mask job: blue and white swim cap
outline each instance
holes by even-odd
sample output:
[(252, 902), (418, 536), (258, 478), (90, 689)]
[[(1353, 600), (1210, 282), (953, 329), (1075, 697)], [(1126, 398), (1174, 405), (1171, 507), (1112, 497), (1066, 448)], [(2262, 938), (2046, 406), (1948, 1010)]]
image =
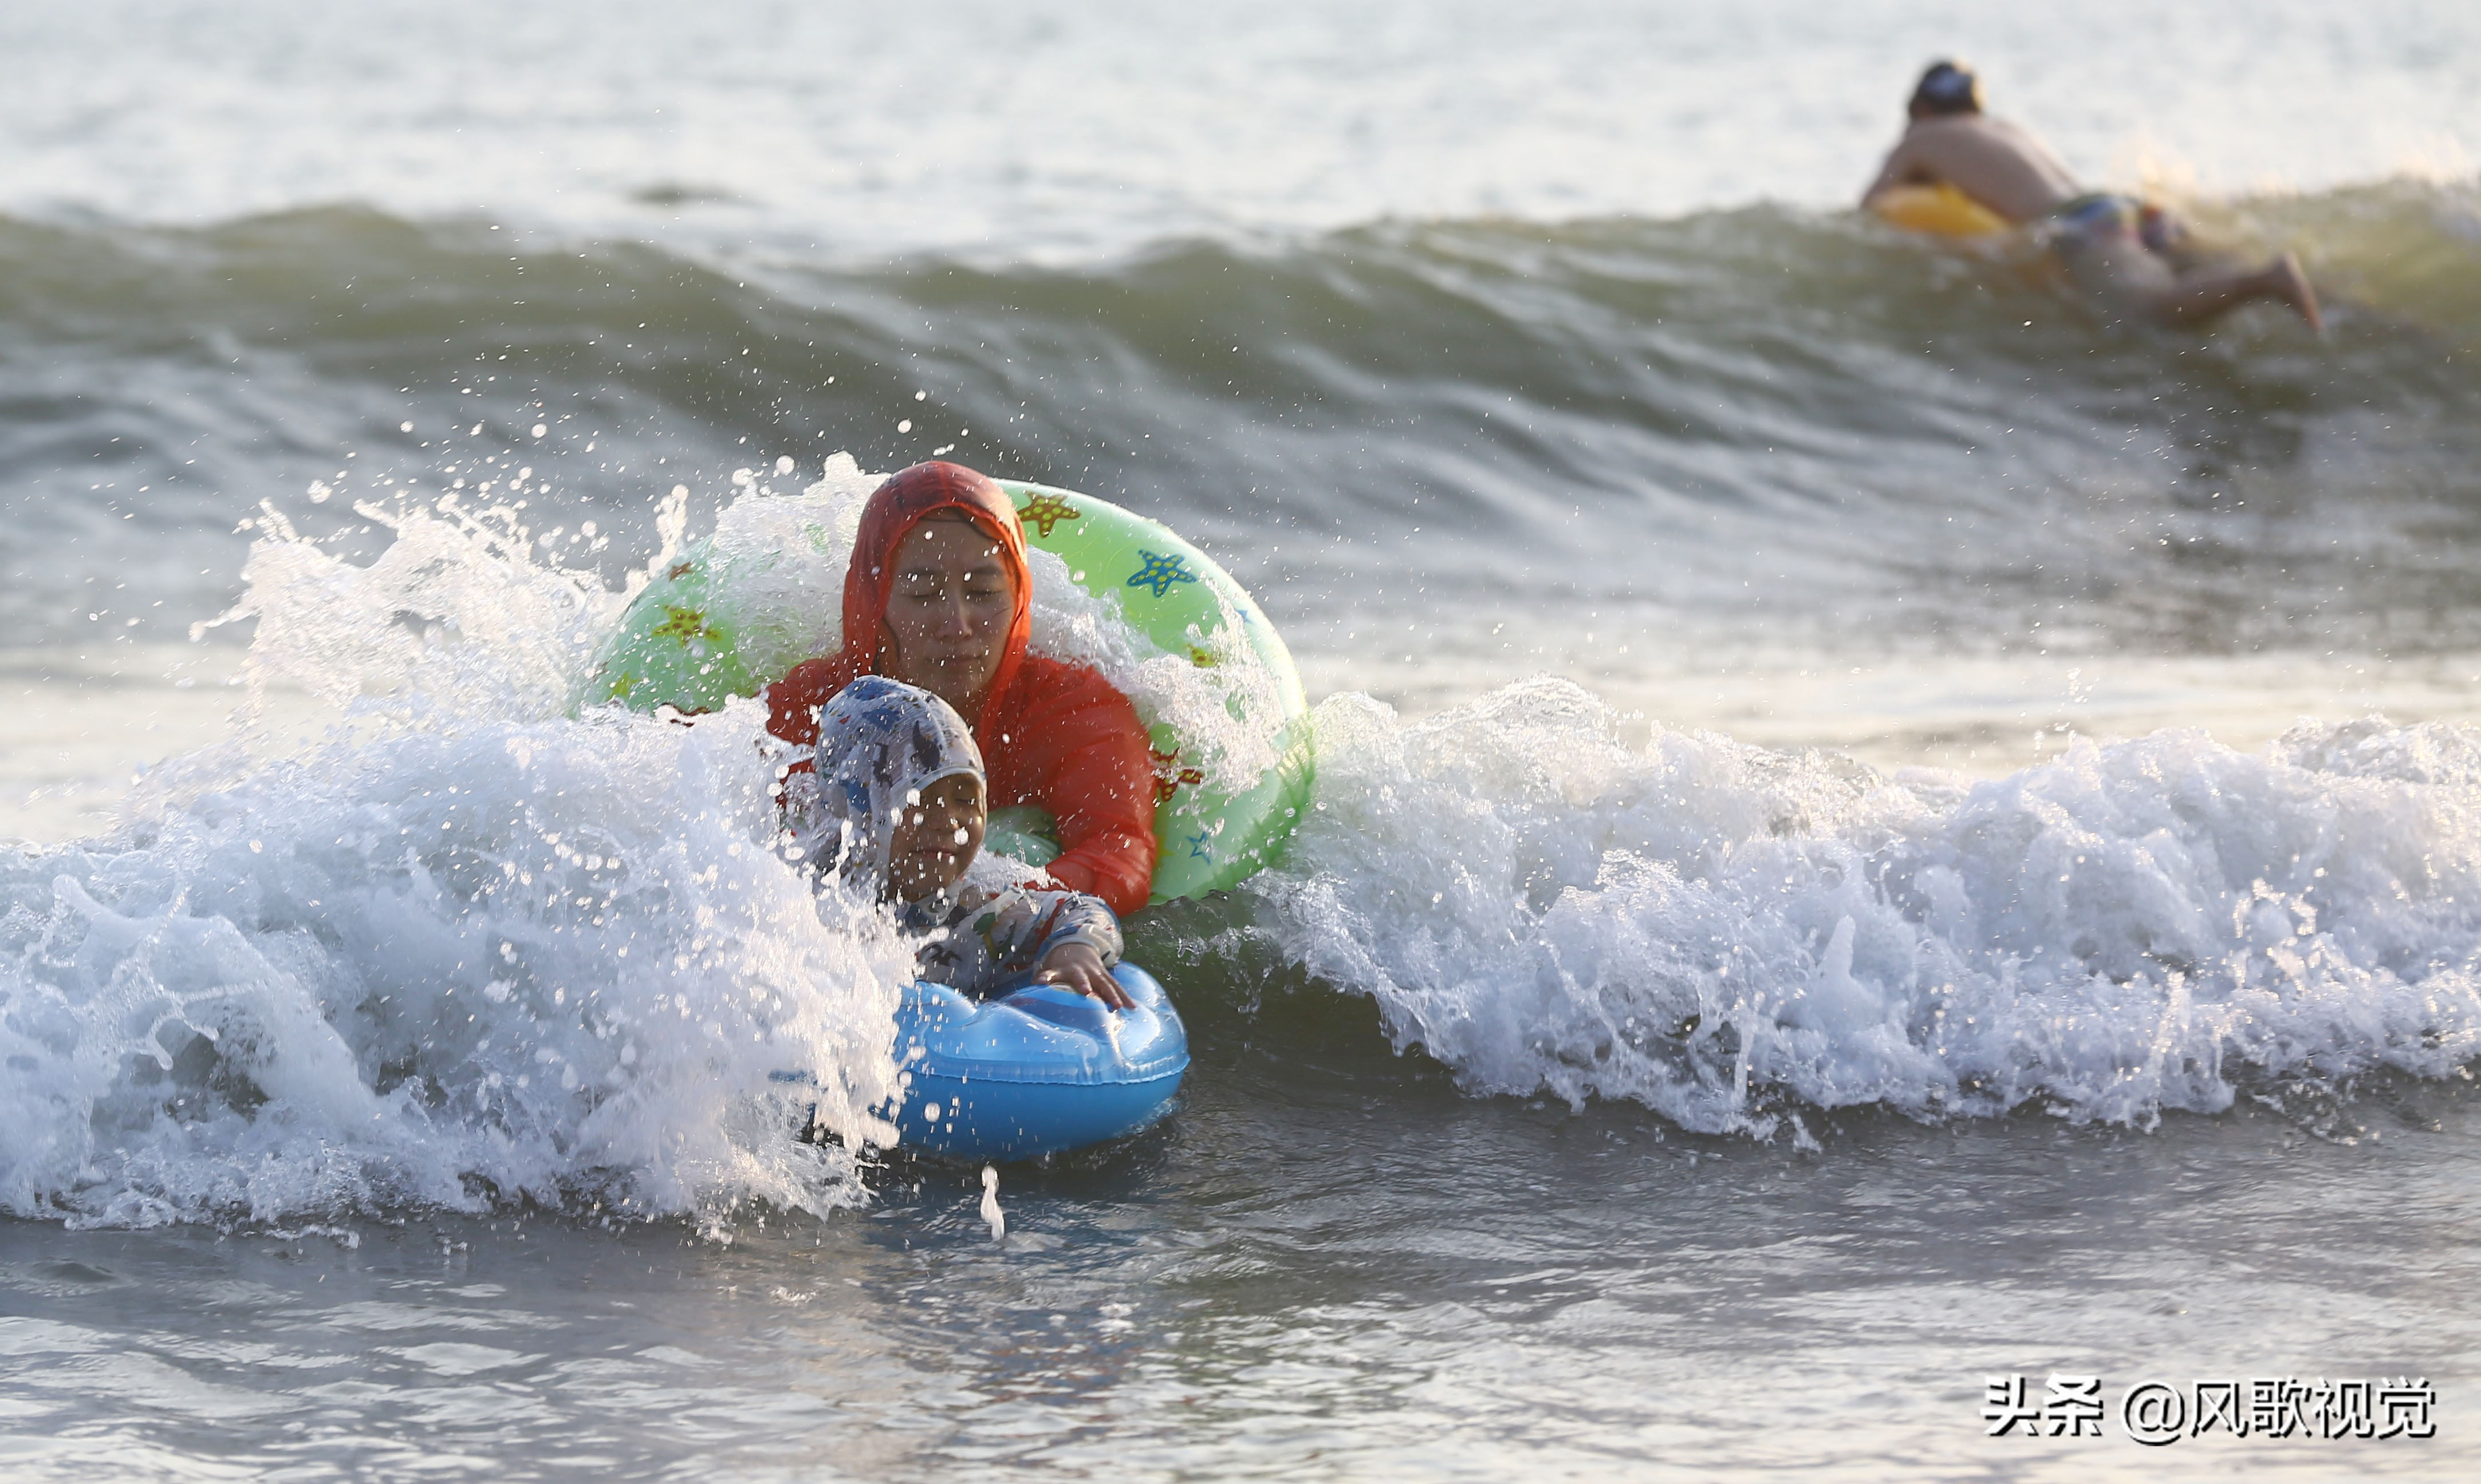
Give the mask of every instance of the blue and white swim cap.
[(1911, 100), (1911, 107), (1927, 114), (1947, 115), (1981, 112), (1983, 104), (1979, 79), (1970, 65), (1957, 61), (1943, 59), (1932, 64), (1920, 78)]

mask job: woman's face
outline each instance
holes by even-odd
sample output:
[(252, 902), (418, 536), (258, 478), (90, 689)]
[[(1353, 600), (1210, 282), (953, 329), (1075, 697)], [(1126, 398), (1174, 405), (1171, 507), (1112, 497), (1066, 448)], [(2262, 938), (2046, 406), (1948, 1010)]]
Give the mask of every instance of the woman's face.
[(1000, 665), (1015, 604), (1015, 587), (996, 542), (963, 519), (931, 517), (917, 524), (898, 544), (882, 628), (891, 678), (932, 691), (972, 722)]
[(986, 829), (981, 780), (969, 775), (952, 775), (935, 783), (904, 810), (890, 842), (889, 878), (898, 897), (912, 902), (959, 880), (979, 851)]

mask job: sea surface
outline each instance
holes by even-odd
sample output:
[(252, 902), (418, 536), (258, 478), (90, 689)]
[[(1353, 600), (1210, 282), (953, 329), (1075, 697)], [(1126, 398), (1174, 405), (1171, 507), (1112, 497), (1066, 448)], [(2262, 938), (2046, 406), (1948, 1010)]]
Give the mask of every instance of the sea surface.
[[(2467, 4), (1405, 3), (792, 5), (101, 0), (0, 13), (0, 1471), (13, 1479), (1100, 1478), (2469, 1478), (2481, 1463), (2481, 13)], [(1000, 1170), (995, 1239), (977, 1169), (798, 1143), (773, 1069), (812, 1069), (848, 1124), (892, 1084), (885, 1031), (907, 958), (881, 923), (820, 908), (775, 855), (748, 707), (685, 728), (571, 707), (592, 646), (659, 553), (931, 456), (1102, 495), (1174, 525), (1246, 584), (1293, 646), (1316, 707), (1317, 798), (1283, 865), (1224, 897), (1137, 914), (1129, 938), (1188, 1018), (1197, 1060), (1174, 1116), (1125, 1144)], [(2111, 322), (2029, 250), (1927, 246), (1853, 212), (1920, 65), (1959, 53), (2090, 182), (2156, 192), (2234, 255), (2296, 249), (2328, 299), (2327, 335), (2265, 306), (2178, 335)], [(2424, 1394), (2430, 1438), (2131, 1437), (2119, 1407), (2133, 1387), (2363, 1380)], [(2102, 1436), (1986, 1437), (1993, 1382), (2099, 1378)]]

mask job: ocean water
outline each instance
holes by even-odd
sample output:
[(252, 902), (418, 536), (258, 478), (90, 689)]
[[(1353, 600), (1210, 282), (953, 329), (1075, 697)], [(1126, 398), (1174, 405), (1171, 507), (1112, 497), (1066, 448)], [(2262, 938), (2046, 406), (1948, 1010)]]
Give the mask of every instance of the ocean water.
[[(0, 94), (0, 660), (15, 720), (0, 750), (0, 1458), (13, 1478), (1100, 1475), (1318, 1477), (2467, 1477), (2481, 1458), (2481, 24), (2466, 7), (1790, 5), (914, 6), (901, 18), (782, 4), (310, 7), (257, 0), (207, 12), (137, 2), (0, 13), (18, 83)], [(813, 1071), (828, 1122), (867, 1137), (905, 950), (877, 922), (821, 913), (773, 851), (754, 707), (680, 727), (569, 706), (632, 578), (682, 539), (838, 517), (872, 475), (933, 455), (1111, 497), (1180, 528), (1250, 587), (1293, 647), (1317, 709), (1318, 795), (1284, 865), (1222, 898), (1149, 910), (1129, 930), (1188, 1018), (1198, 1059), (1175, 1116), (1128, 1144), (997, 1173), (1006, 1236), (991, 1238), (979, 1170), (802, 1144), (770, 1070)], [(2108, 323), (2032, 255), (1927, 247), (1850, 212), (1921, 62), (1952, 50), (2092, 181), (2160, 191), (2234, 252), (2296, 248), (2329, 299), (2324, 339), (2267, 308), (2177, 336)], [(2129, 1439), (2117, 1403), (2134, 1385), (2424, 1382), (2435, 1437)], [(1985, 1437), (1991, 1378), (2101, 1377), (2103, 1437)], [(1062, 608), (1036, 642), (1099, 655), (1109, 638)]]

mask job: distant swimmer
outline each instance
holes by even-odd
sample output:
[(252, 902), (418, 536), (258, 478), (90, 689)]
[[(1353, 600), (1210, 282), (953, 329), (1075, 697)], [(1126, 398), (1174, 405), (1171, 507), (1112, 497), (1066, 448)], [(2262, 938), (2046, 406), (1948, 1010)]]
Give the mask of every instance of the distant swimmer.
[(1907, 129), (1862, 197), (1865, 210), (1906, 186), (1949, 186), (2011, 224), (2039, 229), (2075, 281), (2089, 292), (2164, 325), (2199, 325), (2252, 299), (2274, 299), (2292, 306), (2312, 327), (2323, 328), (2316, 296), (2295, 257), (2286, 251), (2261, 268), (2241, 270), (2200, 262), (2183, 246), (2185, 233), (2168, 214), (2130, 195), (2082, 190), (2057, 156), (2028, 129), (1984, 114), (1979, 79), (1968, 66), (1943, 60), (1925, 69), (1909, 102)]

